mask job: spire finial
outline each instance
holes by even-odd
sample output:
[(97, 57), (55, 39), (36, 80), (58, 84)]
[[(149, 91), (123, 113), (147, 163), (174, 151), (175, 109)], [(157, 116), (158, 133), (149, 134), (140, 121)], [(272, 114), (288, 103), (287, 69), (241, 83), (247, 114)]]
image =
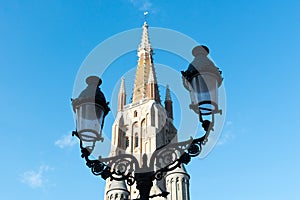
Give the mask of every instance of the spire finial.
[(139, 46), (138, 51), (144, 50), (149, 52), (150, 53), (152, 51), (149, 39), (148, 30), (148, 25), (146, 21), (146, 17), (148, 13), (149, 12), (144, 12), (145, 21), (143, 25), (143, 29), (141, 42)]
[(144, 24), (147, 24), (147, 20), (145, 19), (147, 19), (147, 15), (150, 14), (146, 11), (145, 13), (144, 11)]

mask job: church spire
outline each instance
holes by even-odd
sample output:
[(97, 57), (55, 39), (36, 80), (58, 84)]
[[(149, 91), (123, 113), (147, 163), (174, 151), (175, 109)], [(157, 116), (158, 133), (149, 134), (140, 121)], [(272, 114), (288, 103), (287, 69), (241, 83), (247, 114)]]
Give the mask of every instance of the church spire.
[(143, 31), (140, 45), (139, 46), (138, 51), (144, 50), (149, 52), (153, 50), (152, 49), (150, 43), (148, 31), (148, 25), (146, 21), (146, 17), (148, 14), (148, 12), (144, 12), (144, 18)]
[(145, 99), (151, 99), (155, 100), (160, 103), (160, 101), (158, 89), (154, 67), (152, 55), (153, 55), (153, 50), (150, 43), (148, 29), (148, 25), (146, 21), (145, 21), (142, 28), (143, 29), (142, 34), (141, 43), (139, 44), (138, 51), (138, 63), (137, 65), (135, 81), (133, 93), (132, 100), (133, 103)]
[(120, 90), (118, 96), (118, 111), (119, 111), (123, 110), (124, 106), (126, 103), (126, 95), (125, 84), (125, 80), (124, 82), (125, 78), (123, 76), (121, 80)]
[(140, 45), (139, 46), (138, 51), (140, 51), (144, 50), (148, 52), (151, 52), (152, 50), (150, 43), (148, 31), (148, 25), (146, 21), (145, 21), (143, 25), (143, 31)]

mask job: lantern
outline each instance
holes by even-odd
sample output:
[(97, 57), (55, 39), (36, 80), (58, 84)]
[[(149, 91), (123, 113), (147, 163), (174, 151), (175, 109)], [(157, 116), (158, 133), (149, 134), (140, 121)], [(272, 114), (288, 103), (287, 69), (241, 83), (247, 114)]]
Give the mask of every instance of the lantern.
[(189, 66), (187, 70), (181, 72), (183, 77), (183, 83), (186, 89), (190, 92), (191, 102), (190, 108), (194, 110), (198, 114), (205, 115), (209, 115), (213, 113), (220, 112), (218, 109), (218, 88), (221, 86), (222, 82), (221, 72), (207, 56), (209, 53), (208, 47), (201, 45), (203, 46), (196, 46), (192, 51), (192, 53), (195, 58)]
[(78, 98), (72, 100), (72, 104), (76, 117), (76, 131), (82, 142), (92, 142), (93, 144), (97, 141), (103, 141), (102, 133), (102, 129), (104, 124), (104, 120), (110, 109), (104, 95), (101, 91), (99, 87), (103, 81), (96, 76), (91, 76), (86, 79), (87, 86), (80, 94)]

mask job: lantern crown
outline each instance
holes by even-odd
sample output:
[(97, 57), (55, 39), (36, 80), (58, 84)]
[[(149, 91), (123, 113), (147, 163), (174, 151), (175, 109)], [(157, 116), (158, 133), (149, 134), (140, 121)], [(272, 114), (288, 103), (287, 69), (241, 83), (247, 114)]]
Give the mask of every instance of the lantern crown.
[(222, 72), (220, 71), (218, 67), (216, 67), (214, 63), (207, 57), (209, 53), (209, 49), (208, 47), (204, 45), (200, 45), (193, 48), (192, 53), (195, 58), (194, 59), (192, 63), (190, 63), (187, 70), (181, 72), (183, 76), (186, 80), (190, 82), (193, 78), (193, 77), (207, 73), (213, 74), (218, 83), (218, 88), (222, 83), (223, 78), (221, 76)]
[(99, 87), (102, 83), (102, 81), (99, 77), (95, 76), (88, 76), (90, 77), (86, 78), (86, 82), (88, 86), (84, 89), (76, 99), (72, 99), (72, 104), (74, 112), (76, 108), (76, 107), (84, 103), (93, 103), (101, 105), (104, 109), (105, 115), (110, 111), (110, 107), (109, 109), (108, 104), (110, 103), (106, 102), (106, 99), (103, 93)]

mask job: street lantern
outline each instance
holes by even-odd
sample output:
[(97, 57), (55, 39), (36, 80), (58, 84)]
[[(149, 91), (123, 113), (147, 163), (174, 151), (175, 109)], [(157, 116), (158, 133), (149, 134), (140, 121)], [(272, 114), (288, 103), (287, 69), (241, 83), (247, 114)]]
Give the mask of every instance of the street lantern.
[(189, 64), (188, 70), (182, 71), (183, 81), (184, 87), (189, 91), (191, 99), (191, 103), (190, 108), (196, 112), (199, 116), (201, 122), (207, 123), (203, 118), (203, 116), (208, 115), (212, 116), (216, 113), (221, 113), (221, 110), (218, 109), (218, 88), (221, 86), (222, 82), (221, 72), (207, 56), (209, 53), (208, 47), (203, 45), (199, 46), (196, 46), (192, 51), (193, 56), (195, 57), (193, 61)]
[(80, 138), (82, 142), (92, 143), (94, 147), (95, 141), (103, 141), (102, 133), (102, 129), (104, 124), (104, 120), (110, 109), (104, 95), (101, 91), (99, 87), (103, 81), (96, 76), (91, 76), (86, 79), (87, 86), (80, 94), (78, 98), (72, 100), (73, 111), (75, 112), (76, 118), (76, 133)]
[[(221, 72), (207, 56), (210, 50), (205, 46), (196, 46), (192, 52), (195, 58), (186, 71), (182, 71), (184, 86), (190, 92), (191, 100), (191, 107), (199, 116), (200, 121), (206, 133), (202, 136), (194, 139), (192, 137), (188, 140), (180, 142), (171, 142), (156, 149), (149, 159), (146, 153), (142, 157), (142, 164), (133, 154), (121, 153), (107, 158), (99, 156), (97, 159), (89, 159), (95, 146), (96, 141), (103, 141), (101, 132), (103, 127), (105, 117), (110, 110), (104, 96), (99, 87), (102, 83), (101, 79), (95, 76), (91, 76), (86, 79), (87, 86), (80, 94), (78, 98), (72, 100), (73, 109), (76, 115), (76, 130), (72, 134), (80, 139), (81, 157), (85, 159), (87, 167), (89, 167), (94, 175), (99, 176), (106, 180), (107, 179), (119, 181), (126, 180), (129, 186), (135, 184), (140, 194), (140, 200), (148, 200), (151, 198), (159, 196), (166, 197), (169, 192), (163, 192), (159, 194), (150, 195), (150, 191), (154, 180), (160, 181), (166, 173), (172, 171), (177, 168), (189, 163), (192, 157), (196, 157), (201, 153), (203, 145), (207, 143), (209, 134), (213, 130), (214, 122), (214, 115), (221, 112), (218, 107), (218, 89), (222, 83)], [(210, 117), (210, 119), (204, 117)]]

